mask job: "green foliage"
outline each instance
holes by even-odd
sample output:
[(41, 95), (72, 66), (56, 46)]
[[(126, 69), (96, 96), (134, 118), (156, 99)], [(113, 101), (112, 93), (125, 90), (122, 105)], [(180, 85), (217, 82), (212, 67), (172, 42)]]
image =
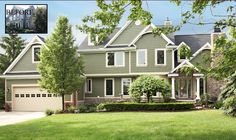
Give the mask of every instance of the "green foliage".
[(202, 95), (200, 101), (202, 105), (206, 105), (207, 107), (209, 100), (209, 95), (206, 93)]
[(97, 108), (97, 106), (93, 104), (89, 105), (79, 105), (78, 107), (79, 113), (85, 113), (96, 112)]
[(74, 112), (78, 109), (74, 106), (69, 106), (67, 109), (69, 113), (76, 113)]
[(45, 112), (46, 115), (49, 116), (54, 114), (54, 111), (50, 109), (47, 109)]
[(33, 14), (33, 22), (35, 25), (35, 29), (37, 33), (46, 33), (47, 31), (47, 10), (46, 8), (38, 7)]
[(183, 67), (182, 67), (178, 70), (179, 72), (184, 74), (188, 76), (190, 76), (194, 73), (195, 69), (193, 67), (189, 67), (185, 66)]
[(170, 92), (170, 85), (166, 82), (165, 81), (154, 76), (149, 75), (145, 75), (138, 77), (131, 85), (129, 88), (129, 96), (130, 94), (134, 102), (140, 102), (141, 97), (145, 92), (148, 102), (150, 102), (151, 96), (153, 96), (158, 92), (162, 93), (162, 95), (167, 94)]
[(182, 58), (186, 59), (190, 59), (190, 58), (192, 55), (191, 49), (186, 45), (184, 44), (182, 44), (178, 50), (178, 55), (180, 59)]
[(236, 91), (235, 93), (236, 89), (236, 71), (228, 80), (228, 81), (224, 87), (223, 88), (222, 92), (221, 92), (219, 100), (222, 101), (223, 101), (223, 105), (222, 108), (226, 114), (233, 116), (236, 116)]
[(194, 108), (194, 103), (190, 102), (173, 102), (171, 103), (102, 103), (97, 106), (97, 109), (101, 111), (152, 111), (169, 110), (189, 110)]
[(5, 50), (5, 54), (1, 54), (0, 57), (0, 73), (2, 74), (12, 62), (18, 55), (20, 53), (23, 48), (25, 44), (24, 40), (16, 34), (10, 34), (7, 36), (2, 37), (2, 43), (0, 43), (0, 47)]
[(54, 113), (56, 114), (60, 114), (64, 112), (63, 111), (62, 109), (58, 109), (57, 110), (56, 109)]
[(63, 111), (64, 109), (64, 94), (71, 94), (79, 90), (84, 80), (81, 76), (83, 73), (83, 63), (82, 58), (79, 57), (77, 53), (77, 46), (74, 45), (75, 40), (72, 34), (72, 30), (68, 20), (66, 17), (59, 17), (54, 31), (50, 37), (46, 41), (46, 46), (42, 50), (40, 54), (40, 58), (41, 62), (38, 65), (38, 69), (42, 77), (39, 81), (41, 87), (45, 89), (50, 93), (60, 94), (62, 97)]

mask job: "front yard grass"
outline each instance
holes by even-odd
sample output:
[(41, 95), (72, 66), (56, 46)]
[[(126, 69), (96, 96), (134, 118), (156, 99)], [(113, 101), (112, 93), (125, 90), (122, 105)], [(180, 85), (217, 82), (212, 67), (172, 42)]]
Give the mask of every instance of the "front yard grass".
[(65, 140), (69, 139), (88, 140), (112, 140), (161, 140), (163, 139), (168, 140), (236, 140), (236, 118), (225, 116), (221, 110), (204, 110), (202, 111), (174, 112), (119, 112), (99, 113), (77, 114), (69, 114), (55, 115), (14, 125), (4, 126), (0, 127), (0, 139), (15, 139), (34, 139)]

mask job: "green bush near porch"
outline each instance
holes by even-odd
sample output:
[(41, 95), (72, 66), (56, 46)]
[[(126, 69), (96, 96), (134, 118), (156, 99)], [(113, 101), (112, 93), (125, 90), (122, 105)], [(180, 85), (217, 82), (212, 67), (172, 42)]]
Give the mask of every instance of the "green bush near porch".
[(102, 103), (97, 106), (97, 109), (100, 111), (154, 111), (171, 110), (189, 110), (194, 108), (194, 103), (192, 102), (172, 102), (170, 103)]

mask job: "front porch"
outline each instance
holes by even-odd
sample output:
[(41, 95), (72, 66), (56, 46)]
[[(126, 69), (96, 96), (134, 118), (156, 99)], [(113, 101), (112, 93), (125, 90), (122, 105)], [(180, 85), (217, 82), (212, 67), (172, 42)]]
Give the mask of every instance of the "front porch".
[[(204, 94), (206, 90), (206, 81), (204, 75), (204, 74), (199, 73), (199, 70), (195, 67), (188, 61), (186, 61), (182, 63), (177, 67), (170, 73), (169, 72), (168, 76), (171, 80), (171, 99), (174, 99), (180, 101), (199, 100), (200, 100), (200, 96)], [(192, 72), (188, 73), (180, 70), (182, 68), (188, 68), (192, 69)]]

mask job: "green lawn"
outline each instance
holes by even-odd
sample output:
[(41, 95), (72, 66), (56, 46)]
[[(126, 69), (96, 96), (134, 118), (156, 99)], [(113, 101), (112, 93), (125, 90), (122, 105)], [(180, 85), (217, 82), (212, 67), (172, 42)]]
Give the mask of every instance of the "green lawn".
[(56, 115), (19, 124), (0, 127), (0, 139), (8, 140), (11, 139), (43, 139), (54, 140), (52, 139), (61, 140), (69, 139), (90, 140), (109, 140), (113, 139), (120, 140), (150, 140), (148, 139), (156, 140), (160, 140), (164, 139), (169, 140), (236, 140), (236, 118), (232, 118), (224, 115), (222, 111), (210, 110), (206, 110), (204, 111), (174, 112), (130, 112), (108, 113), (100, 113), (78, 114)]

